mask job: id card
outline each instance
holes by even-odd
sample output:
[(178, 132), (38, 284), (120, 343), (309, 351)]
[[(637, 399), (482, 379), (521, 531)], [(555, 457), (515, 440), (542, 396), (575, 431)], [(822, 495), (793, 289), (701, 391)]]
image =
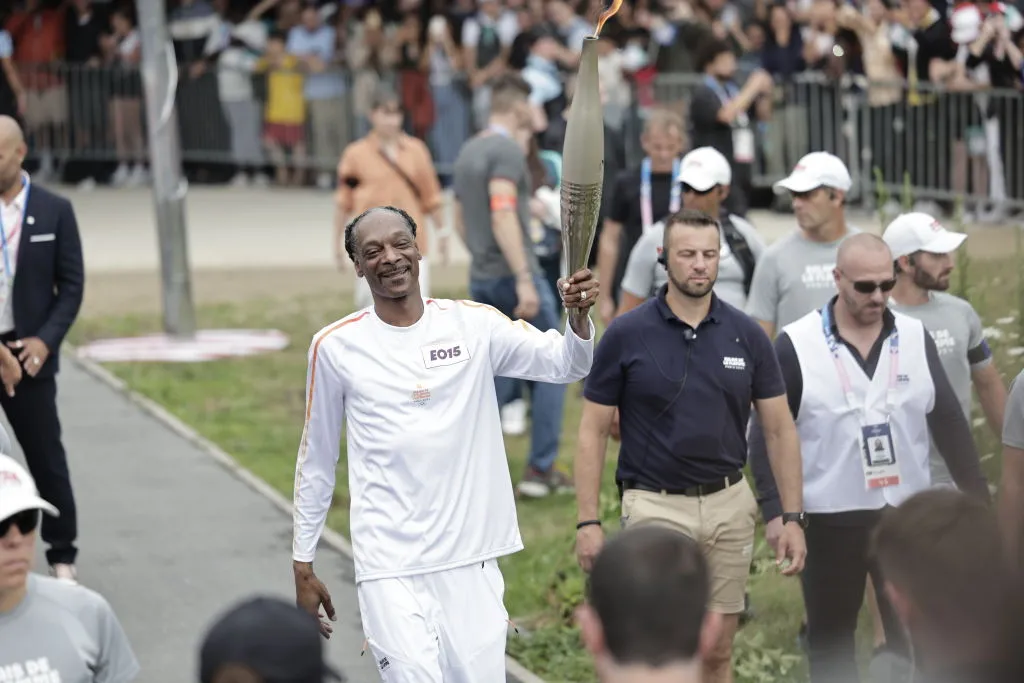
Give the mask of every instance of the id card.
[(864, 469), (866, 486), (868, 490), (900, 485), (900, 475), (889, 424), (877, 424), (862, 427), (862, 464)]
[(755, 137), (753, 131), (748, 127), (738, 128), (733, 130), (733, 144), (734, 160), (738, 163), (753, 163), (755, 154)]

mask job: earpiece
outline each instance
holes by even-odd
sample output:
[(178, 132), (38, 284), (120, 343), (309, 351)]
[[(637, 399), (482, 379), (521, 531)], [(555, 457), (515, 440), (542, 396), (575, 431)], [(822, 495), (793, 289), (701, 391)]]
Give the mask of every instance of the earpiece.
[(667, 264), (665, 255), (663, 251), (657, 255), (657, 263), (667, 268)]

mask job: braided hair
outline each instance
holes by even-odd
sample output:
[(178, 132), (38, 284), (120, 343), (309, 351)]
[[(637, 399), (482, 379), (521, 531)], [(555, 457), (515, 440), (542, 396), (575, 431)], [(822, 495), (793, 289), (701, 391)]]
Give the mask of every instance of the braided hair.
[(373, 207), (363, 212), (351, 220), (345, 227), (344, 241), (346, 252), (354, 264), (356, 259), (355, 229), (362, 220), (370, 214), (379, 211), (389, 212), (401, 217), (414, 238), (417, 236), (417, 227), (415, 221), (408, 213), (401, 209), (393, 206), (383, 206)]

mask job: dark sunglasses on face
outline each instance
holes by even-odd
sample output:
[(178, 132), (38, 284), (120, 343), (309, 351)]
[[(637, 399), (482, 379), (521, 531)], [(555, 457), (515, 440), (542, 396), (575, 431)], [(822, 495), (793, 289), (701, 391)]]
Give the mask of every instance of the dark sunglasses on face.
[(681, 183), (683, 193), (691, 193), (700, 196), (706, 195), (714, 191), (718, 186), (714, 186), (706, 190), (698, 190), (691, 186), (685, 183)]
[(869, 281), (853, 281), (853, 288), (859, 293), (868, 295), (874, 293), (877, 288), (884, 293), (890, 292), (896, 284), (896, 278), (879, 282)]
[(22, 535), (26, 535), (34, 531), (39, 524), (40, 514), (39, 510), (34, 509), (20, 512), (0, 521), (0, 538), (6, 537), (12, 526), (17, 527)]

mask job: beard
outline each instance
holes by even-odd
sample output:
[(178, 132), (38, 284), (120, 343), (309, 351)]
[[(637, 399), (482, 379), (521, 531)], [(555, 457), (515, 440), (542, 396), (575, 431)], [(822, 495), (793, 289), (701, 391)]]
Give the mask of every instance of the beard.
[(688, 297), (695, 298), (701, 298), (707, 295), (713, 288), (716, 283), (716, 278), (709, 275), (706, 283), (696, 283), (687, 281), (681, 282), (669, 273), (669, 280), (673, 287), (679, 292)]
[(913, 278), (914, 284), (922, 289), (930, 291), (947, 291), (950, 286), (950, 271), (939, 276), (934, 276), (921, 270), (915, 270)]
[(843, 298), (845, 307), (853, 318), (859, 323), (863, 325), (871, 325), (877, 323), (880, 318), (885, 307), (885, 303), (879, 304), (872, 302), (861, 302), (854, 297), (843, 294)]

